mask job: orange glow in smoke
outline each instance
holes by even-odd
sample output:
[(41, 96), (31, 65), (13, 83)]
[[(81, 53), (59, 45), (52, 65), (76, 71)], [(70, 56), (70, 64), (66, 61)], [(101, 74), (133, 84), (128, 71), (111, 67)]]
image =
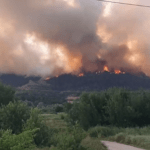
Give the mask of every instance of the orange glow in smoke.
[(84, 75), (85, 74), (81, 73), (77, 76), (81, 77), (84, 76)]
[(115, 74), (119, 74), (123, 73), (119, 70), (115, 70), (115, 72), (114, 70)]
[(50, 77), (48, 77), (44, 80), (46, 81), (50, 80)]
[(103, 72), (104, 71), (110, 72), (109, 71), (109, 70), (107, 66), (104, 66)]
[[(122, 70), (116, 69), (114, 71), (115, 74), (125, 74), (125, 72), (120, 71)], [(110, 72), (108, 66), (104, 66), (103, 71), (104, 72), (105, 71)]]

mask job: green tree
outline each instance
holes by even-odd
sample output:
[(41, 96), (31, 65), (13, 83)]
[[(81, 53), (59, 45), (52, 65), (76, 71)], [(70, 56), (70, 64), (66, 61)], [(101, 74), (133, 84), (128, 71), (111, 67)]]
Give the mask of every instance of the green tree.
[(68, 115), (68, 121), (73, 124), (75, 124), (77, 122), (86, 130), (92, 126), (96, 126), (98, 124), (103, 124), (101, 125), (107, 124), (105, 109), (106, 103), (105, 97), (104, 93), (83, 93), (80, 98), (80, 101), (74, 102), (72, 108), (69, 110)]
[(15, 91), (12, 87), (4, 85), (0, 82), (0, 106), (3, 105), (7, 105), (9, 102), (14, 100), (15, 96), (13, 95), (15, 95)]
[(131, 96), (130, 91), (126, 90), (128, 89), (118, 88), (112, 88), (114, 89), (109, 89), (109, 93), (110, 95), (108, 100), (107, 98), (107, 102), (106, 111), (108, 114), (108, 119), (110, 124), (118, 126), (123, 127), (133, 126), (135, 124), (132, 121), (135, 116), (135, 112), (134, 109), (131, 104)]
[(1, 136), (0, 137), (0, 150), (30, 150), (34, 148), (35, 148), (35, 143), (34, 145), (33, 139), (34, 135), (37, 130), (38, 129), (33, 129), (35, 130), (31, 130), (25, 131), (17, 135), (16, 134), (12, 134), (12, 131), (10, 130), (5, 130), (7, 131), (1, 130), (0, 132)]
[(24, 127), (25, 132), (27, 130), (32, 130), (36, 128), (40, 129), (38, 130), (40, 131), (37, 131), (35, 138), (34, 136), (34, 141), (37, 146), (42, 146), (40, 145), (46, 146), (50, 146), (52, 144), (51, 141), (52, 143), (51, 139), (53, 136), (54, 131), (45, 125), (46, 124), (42, 122), (42, 118), (40, 117), (39, 116), (41, 112), (42, 111), (37, 108), (35, 108), (31, 110), (30, 117), (27, 121)]
[(9, 104), (5, 106), (3, 105), (0, 109), (0, 128), (5, 129), (3, 130), (11, 129), (12, 131), (12, 133), (17, 133), (17, 134), (22, 132), (23, 126), (26, 122), (28, 118), (29, 120), (30, 114), (30, 108), (24, 103), (20, 101), (13, 101), (15, 102), (10, 102)]

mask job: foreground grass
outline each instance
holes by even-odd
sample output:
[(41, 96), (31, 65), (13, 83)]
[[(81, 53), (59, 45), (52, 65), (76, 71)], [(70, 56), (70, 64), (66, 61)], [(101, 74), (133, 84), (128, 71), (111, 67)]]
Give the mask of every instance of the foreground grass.
[(110, 127), (106, 127), (96, 126), (98, 127), (91, 128), (88, 132), (91, 137), (96, 138), (100, 138), (102, 140), (110, 141), (114, 141), (120, 143), (126, 144), (127, 145), (131, 145), (136, 147), (145, 149), (150, 150), (150, 126), (142, 128), (124, 128)]
[(115, 141), (119, 143), (124, 143), (122, 144), (130, 145), (134, 146), (138, 148), (142, 148), (145, 149), (150, 150), (150, 134), (149, 136), (147, 135), (128, 135), (124, 133), (121, 133), (117, 134), (117, 135), (106, 138), (106, 140), (111, 141)]
[[(122, 143), (127, 145), (131, 145), (136, 147), (145, 149), (150, 150), (150, 126), (141, 128), (135, 127), (137, 128), (122, 128), (112, 127), (108, 127), (96, 126), (98, 127), (91, 128), (87, 133), (87, 134), (86, 138), (82, 140), (81, 145), (85, 147), (88, 150), (107, 150), (107, 149), (101, 142), (101, 140), (112, 141), (119, 142), (117, 143)], [(46, 124), (48, 126), (55, 129), (57, 129), (60, 131), (56, 134), (61, 134), (61, 133), (66, 131), (67, 127), (67, 126), (66, 122), (62, 119), (62, 114), (63, 116), (67, 115), (63, 113), (60, 113), (56, 114), (42, 114), (41, 116)], [(45, 147), (43, 148), (38, 148), (34, 150), (51, 150), (51, 148), (47, 148)]]
[[(63, 113), (59, 113), (57, 114), (43, 114), (39, 115), (43, 118), (43, 120), (46, 124), (48, 126), (55, 129), (59, 130), (60, 131), (56, 134), (62, 134), (62, 132), (65, 132), (67, 128), (67, 123), (62, 119), (62, 115), (64, 116), (67, 114)], [(101, 143), (101, 139), (95, 138), (91, 138), (88, 134), (87, 132), (87, 136), (86, 138), (82, 140), (81, 145), (87, 149), (88, 150), (107, 150), (107, 148)], [(43, 148), (37, 148), (34, 150), (51, 150), (52, 148), (45, 147)]]
[(101, 139), (99, 138), (92, 138), (89, 136), (88, 136), (82, 141), (81, 145), (85, 147), (86, 148), (88, 149), (86, 150), (107, 150), (107, 148), (101, 143)]

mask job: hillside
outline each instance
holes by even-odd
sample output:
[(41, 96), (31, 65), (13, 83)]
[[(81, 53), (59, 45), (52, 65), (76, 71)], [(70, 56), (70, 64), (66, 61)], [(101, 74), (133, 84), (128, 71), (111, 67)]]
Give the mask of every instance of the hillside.
[(54, 77), (49, 80), (46, 81), (37, 77), (28, 77), (12, 75), (4, 75), (0, 77), (1, 81), (5, 84), (11, 85), (17, 89), (16, 96), (19, 96), (22, 100), (26, 100), (34, 102), (36, 105), (40, 102), (42, 102), (45, 104), (61, 103), (65, 102), (67, 97), (71, 95), (75, 96), (79, 96), (82, 92), (83, 91), (99, 91), (107, 89), (115, 86), (116, 87), (123, 87), (128, 88), (132, 90), (137, 90), (141, 88), (149, 90), (150, 88), (150, 78), (149, 78), (145, 76), (138, 76), (127, 73), (125, 74), (117, 74), (106, 72), (98, 74), (91, 73), (88, 73), (81, 77), (76, 76), (69, 74), (65, 74), (58, 77)]
[(83, 91), (104, 90), (114, 86), (118, 87), (122, 87), (129, 88), (133, 90), (136, 90), (140, 88), (149, 89), (150, 89), (150, 78), (149, 78), (145, 76), (138, 76), (127, 73), (125, 74), (117, 74), (106, 72), (98, 74), (94, 74), (88, 73), (84, 75), (86, 76), (79, 77), (71, 75), (62, 75), (58, 77), (55, 77), (45, 82), (52, 86), (52, 90), (60, 90), (58, 91), (70, 90), (74, 91), (79, 90)]

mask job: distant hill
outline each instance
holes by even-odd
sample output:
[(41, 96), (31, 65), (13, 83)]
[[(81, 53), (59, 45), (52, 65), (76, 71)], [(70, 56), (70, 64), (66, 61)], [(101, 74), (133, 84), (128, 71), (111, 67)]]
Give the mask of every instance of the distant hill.
[(79, 77), (68, 74), (59, 76), (60, 77), (55, 77), (47, 81), (46, 82), (51, 85), (53, 91), (54, 90), (64, 91), (67, 90), (80, 90), (84, 91), (85, 90), (89, 91), (98, 90), (103, 90), (107, 89), (111, 87), (123, 87), (135, 90), (140, 89), (138, 88), (150, 89), (150, 78), (146, 76), (138, 76), (127, 73), (125, 74), (117, 74), (106, 72), (99, 74), (95, 74), (89, 73), (84, 75), (86, 76)]
[(148, 89), (150, 89), (150, 78), (144, 75), (140, 76), (133, 75), (128, 73), (124, 74), (117, 74), (106, 72), (98, 74), (91, 73), (88, 73), (81, 77), (69, 74), (65, 74), (58, 77), (54, 77), (49, 80), (45, 81), (42, 81), (40, 77), (30, 77), (20, 76), (9, 74), (1, 75), (0, 78), (1, 82), (5, 84), (10, 85), (17, 88), (19, 87), (31, 89), (37, 89), (42, 90), (42, 87), (46, 90), (50, 89), (56, 91), (85, 91), (85, 90), (89, 91), (98, 90), (102, 90), (107, 89), (111, 87), (123, 87), (128, 88), (134, 90), (141, 88)]
[(41, 78), (39, 77), (30, 77), (22, 76), (11, 74), (2, 74), (0, 77), (0, 81), (4, 84), (14, 86), (12, 87), (17, 87), (22, 86), (26, 84), (31, 80), (33, 81), (37, 81)]
[(10, 85), (16, 88), (16, 96), (20, 97), (21, 100), (27, 100), (34, 103), (35, 106), (42, 102), (47, 105), (52, 104), (65, 102), (67, 97), (70, 96), (78, 96), (84, 91), (99, 91), (107, 89), (113, 87), (123, 87), (128, 88), (132, 90), (137, 90), (141, 88), (150, 90), (150, 78), (144, 75), (137, 76), (128, 73), (124, 74), (117, 74), (106, 72), (98, 74), (90, 73), (86, 73), (84, 76), (80, 77), (69, 74), (65, 74), (58, 77), (54, 77), (49, 80), (45, 81), (42, 79), (38, 77), (29, 77), (13, 75), (4, 75), (0, 76), (0, 80), (5, 84)]

